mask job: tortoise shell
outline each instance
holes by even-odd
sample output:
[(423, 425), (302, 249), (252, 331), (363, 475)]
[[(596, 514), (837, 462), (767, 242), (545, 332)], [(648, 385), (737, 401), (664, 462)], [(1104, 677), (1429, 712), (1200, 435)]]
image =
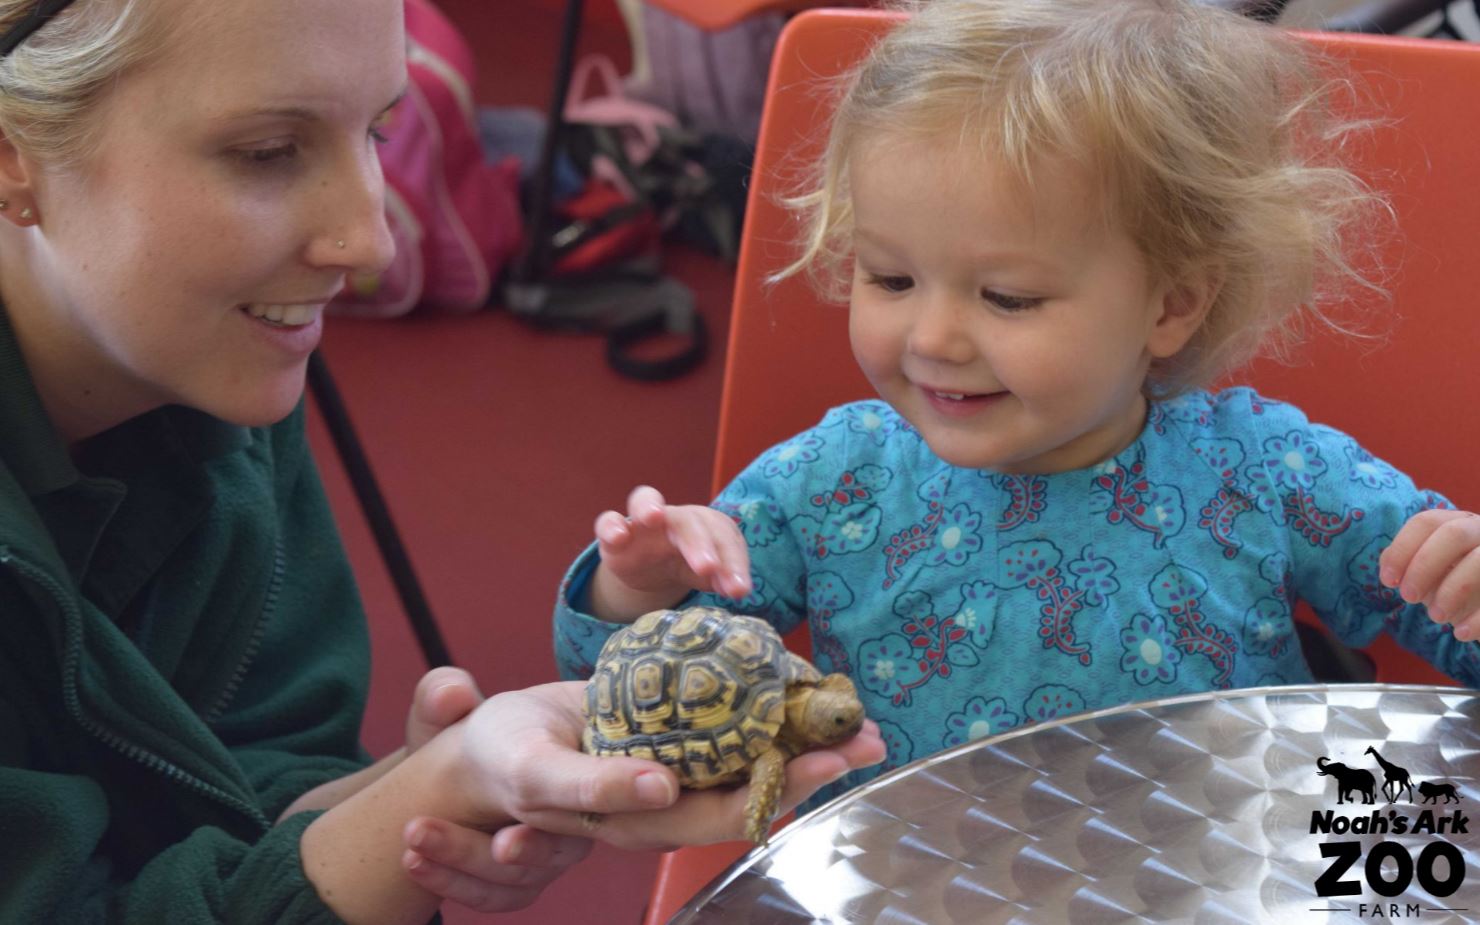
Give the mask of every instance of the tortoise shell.
[(774, 628), (763, 620), (732, 614), (719, 608), (695, 607), (651, 612), (612, 635), (604, 645), (586, 689), (584, 750), (594, 755), (625, 755), (659, 761), (670, 767), (684, 786), (699, 788), (746, 780), (752, 762), (772, 744), (784, 720), (787, 689), (797, 683), (816, 684), (821, 676), (810, 664), (788, 651)]

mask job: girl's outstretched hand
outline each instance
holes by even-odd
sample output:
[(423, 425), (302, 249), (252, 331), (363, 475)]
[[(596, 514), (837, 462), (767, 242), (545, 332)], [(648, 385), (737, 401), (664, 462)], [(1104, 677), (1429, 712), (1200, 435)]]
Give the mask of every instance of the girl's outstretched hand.
[(1397, 589), (1405, 602), (1424, 604), (1435, 622), (1452, 624), (1455, 638), (1464, 641), (1480, 638), (1480, 515), (1463, 511), (1435, 509), (1421, 512), (1410, 518), (1380, 557), (1380, 579), (1383, 585)]
[(676, 604), (692, 590), (709, 591), (737, 600), (751, 593), (749, 550), (738, 528), (729, 516), (705, 505), (669, 505), (655, 488), (640, 485), (629, 494), (626, 515), (612, 509), (599, 515), (594, 526), (601, 562), (591, 585), (591, 612), (600, 619), (628, 622), (649, 611)]

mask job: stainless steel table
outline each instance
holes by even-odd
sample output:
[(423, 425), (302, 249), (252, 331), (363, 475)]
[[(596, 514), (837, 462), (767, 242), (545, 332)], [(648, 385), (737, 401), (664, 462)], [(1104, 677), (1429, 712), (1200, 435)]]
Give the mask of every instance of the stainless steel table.
[[(1336, 685), (1252, 689), (1162, 700), (1067, 718), (963, 745), (896, 770), (801, 818), (719, 877), (671, 920), (674, 925), (832, 923), (1053, 923), (1177, 922), (1204, 925), (1378, 921), (1432, 924), (1480, 921), (1480, 692), (1454, 688), (1376, 685)], [(1455, 793), (1432, 790), (1446, 781)]]

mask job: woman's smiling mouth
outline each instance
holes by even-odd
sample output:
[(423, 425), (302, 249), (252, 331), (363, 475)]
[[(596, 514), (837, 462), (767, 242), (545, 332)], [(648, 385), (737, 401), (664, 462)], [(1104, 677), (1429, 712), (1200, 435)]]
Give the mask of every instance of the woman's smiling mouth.
[(324, 308), (324, 303), (304, 303), (286, 304), (252, 303), (241, 307), (245, 312), (255, 318), (271, 325), (282, 327), (299, 327), (310, 324), (316, 320)]

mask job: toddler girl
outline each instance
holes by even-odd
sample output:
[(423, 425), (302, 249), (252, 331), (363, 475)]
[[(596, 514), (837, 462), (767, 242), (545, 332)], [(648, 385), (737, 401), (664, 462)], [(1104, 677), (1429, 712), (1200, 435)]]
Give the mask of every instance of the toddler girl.
[(571, 569), (556, 614), (556, 650), (564, 673), (584, 676), (607, 635), (646, 611), (694, 600), (763, 616), (784, 632), (807, 620), (819, 669), (852, 675), (890, 750), (884, 766), (851, 775), (849, 784), (966, 740), (1077, 712), (1190, 692), (1311, 681), (1291, 615), (1303, 599), (1345, 643), (1361, 647), (1383, 630), (1463, 683), (1478, 683), (1480, 520), (1424, 490), (1346, 436), (1248, 389), (1203, 390), (1263, 347), (1284, 345), (1341, 285), (1367, 285), (1346, 250), (1353, 229), (1382, 202), (1329, 157), (1348, 128), (1324, 114), (1323, 76), (1298, 38), (1190, 0), (932, 0), (883, 40), (853, 76), (838, 109), (814, 186), (794, 203), (805, 227), (801, 258), (783, 274), (810, 271), (828, 292), (847, 293), (852, 351), (880, 397), (832, 409), (817, 425), (761, 455), (709, 507), (669, 506), (651, 487), (634, 490), (625, 513), (598, 517), (595, 544)]

